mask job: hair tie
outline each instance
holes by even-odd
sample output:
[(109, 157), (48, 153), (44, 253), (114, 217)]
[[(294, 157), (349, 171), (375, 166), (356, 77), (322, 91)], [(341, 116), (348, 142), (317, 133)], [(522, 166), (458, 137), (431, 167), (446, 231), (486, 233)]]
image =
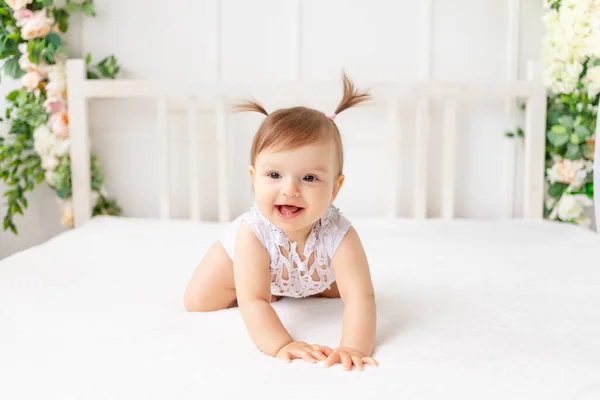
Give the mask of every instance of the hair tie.
[(337, 115), (336, 113), (330, 113), (332, 114), (328, 114), (327, 117), (328, 118), (332, 120), (334, 120)]

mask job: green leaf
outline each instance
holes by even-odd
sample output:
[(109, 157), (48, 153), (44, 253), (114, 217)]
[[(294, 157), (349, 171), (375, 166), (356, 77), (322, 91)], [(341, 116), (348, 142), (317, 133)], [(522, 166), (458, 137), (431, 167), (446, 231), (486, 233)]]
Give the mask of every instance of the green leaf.
[(55, 48), (59, 48), (62, 42), (62, 41), (59, 35), (55, 33), (49, 33), (45, 38), (46, 43), (50, 44), (51, 45)]
[(581, 141), (580, 137), (576, 134), (571, 134), (570, 137), (570, 143), (575, 144), (573, 145), (578, 145), (582, 142)]
[(553, 125), (551, 129), (552, 131), (558, 134), (565, 134), (567, 133), (567, 129), (562, 125)]
[(89, 52), (86, 56), (86, 57), (85, 61), (87, 66), (89, 66), (91, 64), (92, 60), (92, 54), (90, 53)]
[(6, 96), (6, 99), (12, 102), (14, 102), (17, 98), (18, 95), (20, 91), (19, 90), (15, 90), (11, 92)]
[(553, 110), (549, 112), (548, 117), (548, 122), (552, 127), (552, 125), (556, 125), (560, 122), (558, 122), (561, 115), (561, 112), (557, 110)]
[(4, 63), (3, 70), (6, 75), (9, 76), (14, 79), (20, 79), (24, 74), (25, 76), (25, 71), (22, 71), (19, 65), (18, 61), (18, 57), (14, 57), (9, 59)]
[(96, 73), (92, 71), (88, 71), (87, 74), (87, 79), (100, 79), (100, 76)]
[(67, 10), (72, 14), (79, 12), (81, 9), (81, 5), (74, 3), (70, 0), (67, 0)]
[(559, 124), (563, 126), (568, 129), (570, 129), (573, 127), (574, 121), (572, 117), (568, 115), (564, 115), (559, 118)]
[(585, 186), (585, 190), (588, 197), (593, 198), (594, 194), (594, 183), (592, 182), (587, 182)]
[(85, 16), (96, 16), (95, 11), (94, 5), (92, 2), (88, 2), (87, 0), (82, 4), (82, 10)]
[(580, 136), (580, 137), (585, 138), (591, 135), (591, 133), (589, 129), (584, 125), (580, 125), (575, 128), (575, 133)]
[(581, 146), (581, 150), (583, 157), (588, 158), (586, 159), (591, 159), (593, 155), (593, 152), (591, 148), (588, 144), (582, 144)]
[(566, 144), (569, 140), (569, 136), (567, 135), (562, 134), (558, 134), (553, 131), (550, 131), (547, 133), (547, 137), (551, 144), (556, 147), (560, 147)]
[(49, 7), (53, 6), (54, 0), (44, 0), (44, 7)]
[(58, 25), (61, 32), (66, 33), (69, 27), (68, 18), (62, 18), (64, 19), (59, 19)]
[(600, 66), (600, 58), (598, 59), (596, 59), (593, 64), (593, 66)]
[(59, 198), (64, 199), (67, 197), (69, 190), (65, 188), (66, 189), (57, 190), (56, 193)]
[(569, 185), (564, 183), (558, 182), (551, 184), (549, 190), (548, 194), (552, 197), (554, 198), (558, 198), (561, 196), (568, 186)]
[(582, 154), (581, 155), (581, 150), (579, 145), (575, 145), (571, 143), (570, 142), (567, 146), (567, 150), (565, 154), (565, 158), (572, 160), (576, 160), (581, 158)]

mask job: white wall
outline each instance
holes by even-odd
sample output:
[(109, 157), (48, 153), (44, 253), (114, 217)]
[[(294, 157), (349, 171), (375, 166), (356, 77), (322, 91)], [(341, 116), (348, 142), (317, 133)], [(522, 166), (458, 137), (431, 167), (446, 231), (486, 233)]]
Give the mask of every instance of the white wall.
[[(115, 53), (123, 67), (122, 77), (176, 79), (185, 81), (222, 79), (228, 81), (337, 80), (343, 67), (358, 84), (367, 80), (415, 80), (419, 73), (419, 1), (353, 0), (342, 1), (304, 0), (302, 10), (303, 34), (297, 42), (298, 1), (266, 0), (227, 0), (222, 2), (222, 28), (221, 64), (216, 56), (217, 1), (177, 0), (150, 3), (146, 0), (109, 1), (96, 0), (98, 17), (74, 25), (69, 36), (73, 57), (92, 52), (96, 58)], [(157, 215), (155, 168), (152, 161), (157, 151), (153, 137), (155, 125), (153, 103), (144, 101), (122, 102), (96, 101), (91, 104), (92, 150), (99, 155), (105, 168), (109, 193), (116, 194), (127, 216), (152, 217)], [(433, 9), (432, 80), (505, 81), (507, 66), (508, 1), (486, 0), (436, 0)], [(507, 118), (503, 100), (462, 104), (460, 113), (459, 188), (457, 199), (457, 214), (462, 217), (497, 218), (502, 215), (505, 183), (505, 143), (502, 133), (520, 120)], [(346, 141), (347, 182), (338, 204), (350, 215), (365, 216), (382, 209), (385, 172), (377, 164), (383, 142), (376, 138), (386, 115), (366, 108), (349, 111), (337, 119)], [(35, 191), (27, 217), (17, 221), (23, 231), (17, 239), (6, 233), (0, 234), (0, 258), (44, 240), (62, 230), (58, 224), (58, 211), (46, 187)], [(242, 212), (248, 204), (250, 193), (246, 170), (249, 142), (261, 116), (243, 115), (229, 118), (229, 133), (235, 140), (231, 150), (235, 154), (231, 188), (235, 196), (234, 213)], [(174, 136), (172, 173), (176, 180), (172, 199), (174, 217), (187, 217), (185, 113), (173, 108), (171, 131)], [(542, 1), (522, 0), (520, 9), (519, 74), (525, 77), (525, 62), (540, 57)], [(206, 195), (202, 198), (203, 216), (212, 219), (216, 217), (215, 185), (210, 181), (214, 141), (207, 139), (202, 142), (205, 155), (201, 172)], [(402, 153), (403, 177), (407, 183), (399, 210), (404, 217), (410, 212), (411, 152)], [(429, 172), (431, 198), (428, 205), (431, 216), (439, 216), (439, 171), (434, 167)], [(402, 114), (409, 128), (405, 143), (410, 145), (414, 101), (408, 98), (402, 105)], [(438, 154), (439, 108), (436, 104), (431, 144), (432, 159)], [(320, 99), (309, 105), (330, 113), (337, 99)], [(201, 128), (210, 132), (214, 125), (211, 113), (205, 113)], [(295, 49), (299, 42), (302, 50), (299, 60)], [(284, 105), (266, 103), (268, 110)]]

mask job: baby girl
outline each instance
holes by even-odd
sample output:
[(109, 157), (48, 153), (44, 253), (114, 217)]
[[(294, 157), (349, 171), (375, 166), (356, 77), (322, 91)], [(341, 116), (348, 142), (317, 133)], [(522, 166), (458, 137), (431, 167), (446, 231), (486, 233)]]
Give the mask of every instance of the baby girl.
[[(268, 355), (287, 361), (300, 358), (312, 363), (323, 360), (326, 367), (340, 362), (346, 370), (363, 370), (365, 364), (378, 365), (372, 357), (376, 327), (376, 305), (367, 257), (356, 230), (333, 204), (344, 182), (342, 140), (334, 120), (339, 113), (368, 99), (370, 94), (357, 91), (349, 78), (343, 74), (343, 97), (334, 113), (329, 115), (307, 107), (295, 107), (276, 110), (270, 114), (255, 101), (239, 105), (238, 110), (259, 112), (267, 115), (253, 139), (249, 172), (254, 188), (254, 206), (231, 223), (231, 238), (214, 243), (196, 269), (186, 289), (184, 303), (187, 311), (214, 311), (238, 305), (249, 335), (259, 350)], [(339, 346), (333, 348), (296, 340), (287, 332), (271, 304), (283, 296), (301, 298), (312, 296), (342, 299), (344, 305), (342, 334)]]

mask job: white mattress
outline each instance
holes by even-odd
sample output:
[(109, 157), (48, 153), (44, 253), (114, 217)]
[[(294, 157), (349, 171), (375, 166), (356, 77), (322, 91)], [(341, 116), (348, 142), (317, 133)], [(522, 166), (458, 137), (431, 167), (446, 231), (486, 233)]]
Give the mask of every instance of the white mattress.
[[(600, 235), (576, 227), (546, 222), (403, 221), (395, 222), (355, 221), (369, 255), (377, 295), (378, 321), (376, 357), (381, 366), (361, 372), (345, 372), (339, 365), (329, 370), (300, 361), (287, 365), (258, 352), (250, 341), (237, 309), (204, 314), (183, 311), (183, 291), (195, 266), (221, 229), (219, 225), (176, 220), (167, 222), (100, 217), (78, 230), (66, 232), (46, 243), (0, 261), (0, 399), (181, 399), (228, 398), (249, 399), (256, 394), (279, 399), (331, 399), (341, 397), (400, 399), (561, 399), (600, 399)], [(335, 347), (340, 339), (342, 300), (315, 299), (299, 300), (285, 299), (274, 305), (287, 328), (299, 339)]]

